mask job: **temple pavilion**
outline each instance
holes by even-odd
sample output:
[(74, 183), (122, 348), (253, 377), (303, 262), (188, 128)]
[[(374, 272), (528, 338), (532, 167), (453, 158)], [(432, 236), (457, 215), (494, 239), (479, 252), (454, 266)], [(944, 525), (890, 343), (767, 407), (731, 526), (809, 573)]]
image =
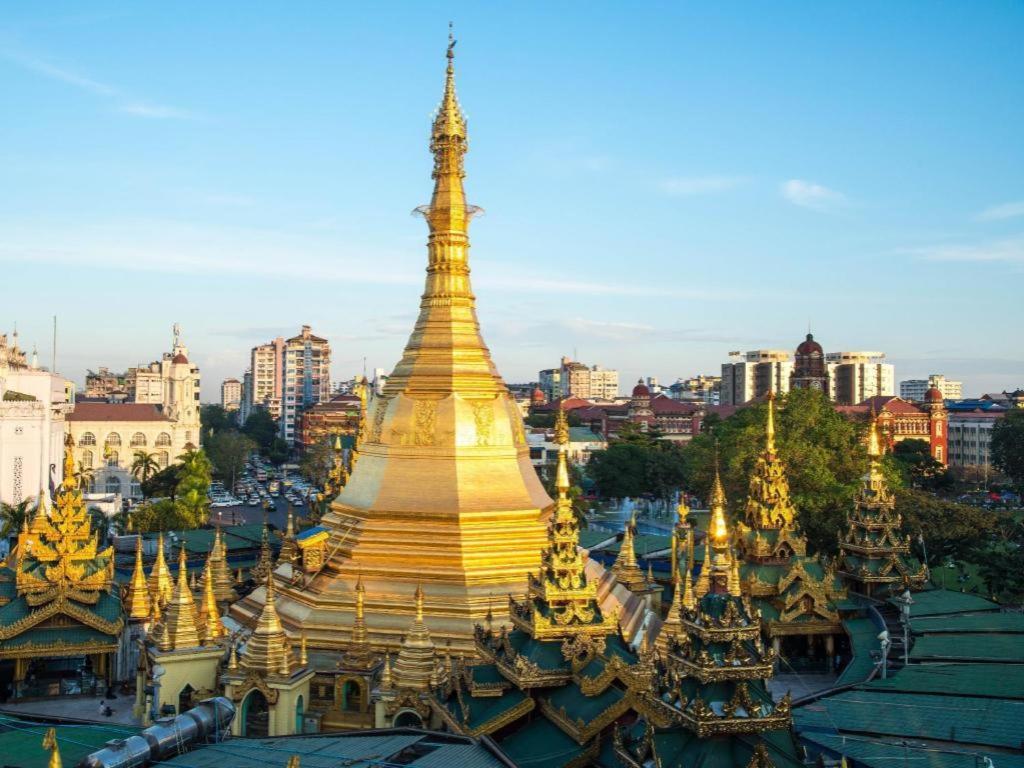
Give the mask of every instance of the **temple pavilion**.
[[(737, 523), (735, 534), (742, 590), (761, 613), (765, 631), (777, 654), (783, 649), (787, 657), (814, 650), (830, 660), (835, 650), (835, 637), (844, 635), (836, 602), (845, 602), (846, 592), (832, 564), (823, 564), (819, 556), (807, 556), (807, 542), (797, 523), (797, 512), (792, 501), (785, 466), (776, 449), (775, 440), (775, 395), (768, 393), (765, 443), (756, 460), (744, 508), (743, 520)], [(790, 645), (800, 639), (805, 648), (781, 648), (785, 640)], [(822, 637), (823, 648), (814, 648)]]
[(866, 597), (884, 600), (908, 589), (921, 589), (928, 580), (928, 568), (910, 555), (910, 536), (900, 532), (902, 517), (895, 509), (895, 498), (885, 479), (881, 465), (882, 452), (877, 420), (872, 418), (868, 439), (869, 468), (864, 478), (853, 507), (847, 517), (847, 531), (839, 533), (839, 545), (838, 572), (847, 583), (850, 590)]
[(45, 508), (46, 495), (40, 491), (40, 507), (31, 521), (26, 519), (11, 553), (0, 566), (0, 659), (10, 684), (9, 694), (14, 697), (52, 696), (73, 693), (102, 693), (112, 681), (115, 656), (120, 648), (124, 623), (121, 599), (113, 587), (114, 559), (112, 548), (100, 550), (78, 484), (70, 438), (65, 443), (63, 482), (57, 491), (51, 511)]

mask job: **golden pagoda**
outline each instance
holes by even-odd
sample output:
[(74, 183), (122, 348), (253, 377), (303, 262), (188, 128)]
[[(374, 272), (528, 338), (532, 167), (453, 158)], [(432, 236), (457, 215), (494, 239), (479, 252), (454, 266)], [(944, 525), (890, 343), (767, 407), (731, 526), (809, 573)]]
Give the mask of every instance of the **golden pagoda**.
[(144, 621), (148, 620), (151, 612), (150, 605), (150, 595), (143, 566), (142, 545), (142, 537), (138, 536), (136, 542), (135, 563), (131, 579), (128, 586), (124, 601), (126, 613), (130, 619)]
[[(467, 204), (463, 184), (467, 125), (455, 94), (454, 41), (448, 47), (444, 94), (431, 130), (434, 190), (430, 204), (419, 208), (429, 226), (427, 275), (418, 318), (402, 357), (381, 392), (370, 399), (353, 456), (351, 476), (320, 523), (330, 532), (324, 567), (293, 585), (288, 565), (279, 564), (281, 616), (286, 625), (305, 628), (313, 647), (341, 649), (349, 638), (355, 609), (357, 579), (361, 574), (373, 645), (396, 649), (415, 610), (414, 594), (421, 581), (427, 595), (422, 614), (434, 637), (461, 652), (473, 650), (473, 626), (484, 618), (493, 595), (524, 595), (527, 575), (538, 569), (551, 502), (531, 465), (521, 416), (481, 337), (470, 279), (468, 223), (478, 209)], [(261, 590), (232, 609), (239, 618), (250, 621), (259, 613)]]
[(215, 533), (207, 567), (212, 573), (214, 592), (218, 603), (227, 604), (237, 599), (237, 594), (234, 589), (234, 582), (227, 558), (227, 548), (219, 522), (215, 528)]
[(58, 489), (52, 509), (46, 513), (45, 495), (41, 493), (39, 510), (30, 524), (23, 525), (14, 547), (0, 569), (0, 617), (0, 660), (14, 660), (12, 695), (16, 699), (21, 693), (30, 662), (79, 656), (89, 656), (95, 676), (110, 682), (111, 661), (119, 646), (124, 625), (122, 602), (113, 589), (114, 558), (112, 548), (99, 549), (79, 486), (73, 456), (73, 445), (69, 436), (65, 441), (63, 482)]
[(881, 466), (882, 451), (876, 418), (872, 416), (868, 437), (869, 468), (864, 477), (853, 507), (847, 517), (847, 531), (839, 534), (838, 572), (847, 583), (850, 589), (870, 597), (887, 597), (905, 589), (921, 589), (928, 578), (928, 568), (910, 555), (910, 537), (901, 533), (902, 517), (895, 509), (895, 498), (886, 481)]

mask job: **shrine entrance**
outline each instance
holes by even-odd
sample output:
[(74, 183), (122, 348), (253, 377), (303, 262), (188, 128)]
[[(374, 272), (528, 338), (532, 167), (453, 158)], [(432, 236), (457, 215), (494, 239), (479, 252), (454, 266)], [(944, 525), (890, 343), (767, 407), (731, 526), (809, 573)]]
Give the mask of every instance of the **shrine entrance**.
[(260, 738), (269, 736), (269, 705), (264, 695), (259, 690), (253, 690), (244, 700), (242, 710), (242, 728), (241, 736), (251, 738)]

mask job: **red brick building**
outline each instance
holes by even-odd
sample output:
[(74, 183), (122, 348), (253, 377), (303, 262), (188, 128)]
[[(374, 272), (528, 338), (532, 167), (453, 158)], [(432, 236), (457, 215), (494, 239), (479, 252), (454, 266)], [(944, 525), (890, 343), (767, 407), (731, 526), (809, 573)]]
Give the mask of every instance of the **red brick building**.
[(897, 443), (910, 439), (920, 439), (929, 443), (932, 457), (944, 465), (949, 462), (948, 439), (948, 415), (939, 389), (931, 388), (926, 394), (924, 402), (918, 403), (907, 401), (895, 396), (875, 396), (855, 406), (836, 406), (837, 411), (848, 415), (869, 418), (872, 412), (877, 414), (880, 433), (891, 451)]
[(329, 435), (354, 435), (358, 426), (360, 415), (360, 398), (354, 395), (338, 395), (328, 401), (317, 404), (304, 411), (301, 416), (296, 442), (303, 450), (316, 444)]

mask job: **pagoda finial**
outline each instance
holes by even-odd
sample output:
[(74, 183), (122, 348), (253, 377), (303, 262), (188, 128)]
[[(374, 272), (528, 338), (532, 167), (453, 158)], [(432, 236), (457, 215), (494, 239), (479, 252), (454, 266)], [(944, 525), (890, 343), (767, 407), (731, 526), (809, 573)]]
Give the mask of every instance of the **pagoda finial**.
[(57, 740), (55, 728), (51, 727), (47, 729), (42, 742), (42, 749), (50, 751), (50, 756), (48, 764), (48, 768), (62, 768), (62, 761)]
[(424, 603), (424, 593), (421, 584), (418, 584), (415, 592), (416, 620), (418, 622), (423, 622), (424, 612), (423, 613)]
[(136, 541), (135, 564), (126, 597), (126, 611), (131, 619), (146, 620), (150, 614), (150, 596), (143, 565), (142, 538), (140, 535)]
[(684, 593), (682, 599), (682, 605), (686, 610), (691, 611), (695, 609), (696, 605), (696, 597), (694, 591), (693, 582), (691, 574), (688, 572), (683, 575), (684, 585)]
[(263, 609), (258, 617), (255, 628), (247, 644), (242, 663), (245, 668), (264, 675), (280, 674), (285, 675), (290, 667), (290, 648), (275, 605), (273, 574), (268, 574), (266, 581), (266, 595)]
[(299, 662), (301, 667), (306, 667), (308, 664), (307, 637), (305, 630), (303, 629), (300, 636), (300, 658)]
[(214, 587), (214, 583), (211, 553), (204, 570), (202, 600), (200, 615), (202, 623), (204, 642), (208, 644), (224, 636), (227, 632), (221, 622)]
[(715, 473), (710, 501), (711, 519), (708, 534), (716, 548), (728, 545), (729, 532), (725, 517), (726, 499), (720, 476), (717, 452), (716, 448), (715, 463)]
[(775, 422), (774, 418), (775, 396), (774, 390), (769, 390), (767, 398), (768, 408), (767, 413), (766, 436), (766, 449), (769, 454), (775, 454)]
[(151, 599), (155, 601), (169, 602), (173, 594), (173, 586), (164, 553), (164, 538), (162, 532), (158, 534), (156, 558), (149, 577), (148, 583)]

